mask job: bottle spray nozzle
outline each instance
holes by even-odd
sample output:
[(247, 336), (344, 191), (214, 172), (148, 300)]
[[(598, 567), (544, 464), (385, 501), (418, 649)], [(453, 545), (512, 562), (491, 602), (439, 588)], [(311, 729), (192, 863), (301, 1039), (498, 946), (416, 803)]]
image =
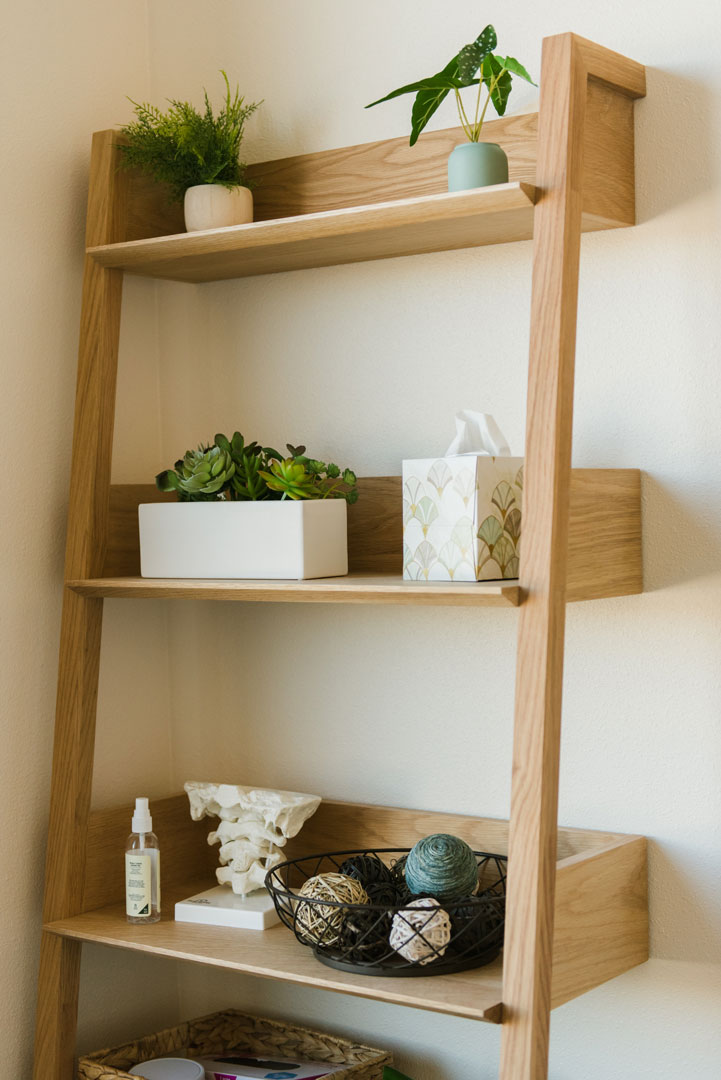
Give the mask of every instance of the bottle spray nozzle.
[(147, 797), (138, 797), (135, 801), (135, 808), (132, 820), (132, 824), (131, 828), (133, 833), (148, 833), (152, 831), (152, 819), (149, 810), (149, 801)]

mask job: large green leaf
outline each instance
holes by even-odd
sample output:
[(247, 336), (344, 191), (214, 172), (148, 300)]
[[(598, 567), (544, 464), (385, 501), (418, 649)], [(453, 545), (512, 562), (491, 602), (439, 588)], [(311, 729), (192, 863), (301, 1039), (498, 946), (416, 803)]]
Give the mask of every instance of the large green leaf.
[(443, 71), (399, 88), (391, 92), (385, 96), (364, 107), (370, 108), (405, 94), (414, 92), (433, 91), (444, 89), (448, 91), (462, 85), (458, 80), (456, 59), (455, 57)]
[(463, 47), (458, 53), (456, 58), (458, 65), (458, 74), (463, 86), (471, 85), (471, 81), (477, 76), (482, 60), (496, 48), (497, 38), (494, 27), (488, 24), (475, 41)]
[[(455, 84), (450, 80), (458, 80), (458, 66), (457, 57), (454, 57), (438, 75), (433, 78), (439, 81), (439, 86), (422, 88), (418, 93), (413, 105), (411, 117), (412, 126), (410, 140), (410, 146), (414, 145), (423, 129)], [(445, 80), (446, 86), (442, 85)]]
[(511, 56), (504, 58), (498, 57), (503, 66), (513, 75), (520, 77), (533, 85), (537, 85), (533, 80), (525, 68)]
[(503, 59), (490, 54), (483, 59), (482, 74), (483, 81), (491, 93), (491, 100), (496, 111), (499, 116), (504, 115), (512, 85), (512, 78), (510, 72), (504, 69)]
[(485, 56), (489, 54), (496, 45), (496, 34), (493, 26), (487, 25), (475, 41), (463, 47), (440, 72), (396, 89), (365, 107), (369, 108), (407, 93), (417, 92), (412, 111), (412, 126), (410, 145), (414, 145), (422, 131), (450, 91), (477, 84), (475, 77)]
[(415, 144), (420, 134), (451, 89), (458, 89), (477, 84), (479, 80), (475, 78), (484, 57), (490, 53), (496, 44), (496, 31), (489, 23), (475, 41), (463, 47), (459, 52), (433, 80), (438, 80), (438, 84), (419, 90), (412, 111), (412, 127), (410, 141), (411, 147)]

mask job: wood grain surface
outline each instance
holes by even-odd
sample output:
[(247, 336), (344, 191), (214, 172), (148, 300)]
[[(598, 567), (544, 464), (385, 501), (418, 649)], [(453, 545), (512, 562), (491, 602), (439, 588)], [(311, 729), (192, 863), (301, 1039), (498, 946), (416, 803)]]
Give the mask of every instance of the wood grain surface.
[[(66, 589), (63, 603), (43, 915), (46, 921), (76, 914), (82, 907), (85, 849), (91, 791), (103, 600), (84, 598)], [(86, 256), (84, 272), (65, 566), (66, 578), (95, 576), (105, 562), (122, 280), (120, 271), (104, 270)], [(34, 1072), (35, 1080), (69, 1080), (74, 1057), (80, 951), (78, 944), (43, 935), (39, 973)], [(93, 137), (86, 231), (87, 246), (116, 240), (123, 235), (128, 185), (118, 172), (113, 133), (103, 132)]]
[[(557, 843), (558, 782), (566, 600), (569, 577), (569, 522), (575, 349), (580, 243), (585, 187), (590, 176), (583, 163), (590, 130), (589, 103), (598, 83), (589, 84), (589, 74), (606, 83), (613, 97), (643, 93), (643, 68), (595, 46), (592, 56), (583, 40), (568, 33), (543, 40), (538, 156), (536, 181), (541, 191), (535, 218), (524, 495), (523, 558), (520, 580), (524, 599), (519, 616), (503, 998), (504, 1022), (501, 1044), (500, 1080), (546, 1080), (548, 1073), (549, 1014), (551, 1009)], [(632, 141), (633, 131), (626, 123), (622, 130)]]
[(440, 194), (354, 207), (204, 231), (184, 232), (173, 235), (89, 248), (89, 254), (101, 266), (122, 269), (136, 274), (196, 283), (435, 252), (529, 239), (533, 232), (533, 205), (536, 193), (532, 185), (511, 183), (475, 190)]
[[(460, 126), (425, 133), (416, 145), (410, 148), (407, 136), (250, 164), (249, 176), (257, 185), (254, 191), (254, 221), (261, 222), (447, 193), (447, 156), (466, 138)], [(611, 82), (589, 81), (584, 138), (583, 230), (634, 224), (633, 117), (632, 102), (628, 94)], [(169, 201), (167, 191), (139, 172), (129, 173), (129, 205), (124, 242), (184, 232), (182, 204)], [(538, 114), (534, 112), (493, 119), (485, 122), (481, 140), (500, 144), (509, 158), (509, 182), (535, 185), (538, 144)], [(120, 133), (111, 133), (119, 143)]]
[[(106, 559), (99, 581), (71, 585), (84, 596), (211, 598), (300, 602), (443, 603), (462, 605), (518, 605), (521, 595), (515, 583), (424, 583), (402, 581), (402, 482), (400, 477), (371, 477), (359, 479), (360, 500), (348, 509), (349, 577), (300, 582), (189, 582), (157, 582), (139, 577), (140, 567), (137, 510), (139, 503), (172, 500), (151, 485), (113, 485), (110, 498), (110, 525)], [(571, 472), (569, 522), (568, 601), (638, 593), (642, 590), (640, 472), (636, 470), (577, 469)]]
[[(377, 848), (409, 847), (424, 836), (437, 832), (449, 832), (462, 838), (475, 849), (497, 854), (508, 853), (508, 821), (431, 811), (363, 804), (324, 799), (315, 814), (307, 821), (299, 835), (289, 841), (285, 849), (288, 859), (325, 851), (370, 847)], [(196, 823), (191, 820), (187, 795), (181, 794), (152, 802), (151, 809), (155, 831), (161, 840), (163, 867), (163, 885), (213, 875), (217, 862), (217, 848), (207, 844), (207, 836), (213, 826), (212, 817)], [(120, 901), (124, 895), (123, 852), (132, 806), (128, 805), (92, 813), (88, 828), (86, 874), (82, 908), (88, 910)], [(572, 828), (559, 828), (558, 859), (591, 854), (628, 841), (628, 837), (622, 834)], [(226, 776), (224, 782), (248, 782), (248, 777)]]
[[(88, 908), (83, 914), (52, 923), (49, 931), (64, 938), (90, 941), (208, 964), (268, 977), (481, 1020), (502, 1021), (501, 960), (485, 968), (449, 976), (405, 980), (347, 975), (321, 966), (284, 926), (263, 933), (172, 923), (173, 902), (212, 885), (217, 849), (208, 847), (206, 837), (213, 825), (212, 819), (192, 824), (185, 794), (154, 802), (151, 807), (163, 854), (163, 921), (143, 928), (127, 924), (123, 913), (122, 835), (126, 831), (130, 805), (92, 814), (88, 838), (88, 880), (85, 897)], [(553, 952), (553, 1003), (554, 1007), (643, 961), (647, 955), (647, 928), (645, 839), (613, 833), (561, 828), (559, 832), (558, 888), (555, 905), (556, 931)], [(507, 850), (508, 822), (450, 814), (327, 800), (284, 851), (291, 858), (327, 851), (371, 847), (405, 848), (430, 832), (447, 831), (462, 837), (476, 849), (501, 854)]]

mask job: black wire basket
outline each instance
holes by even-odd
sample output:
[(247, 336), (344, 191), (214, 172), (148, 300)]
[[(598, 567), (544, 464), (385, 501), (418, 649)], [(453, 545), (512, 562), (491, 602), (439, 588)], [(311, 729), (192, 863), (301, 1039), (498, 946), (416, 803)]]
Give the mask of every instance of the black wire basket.
[[(266, 874), (265, 885), (272, 897), (279, 917), (303, 945), (312, 947), (316, 957), (327, 966), (361, 974), (407, 977), (447, 974), (485, 965), (495, 959), (502, 947), (504, 931), (507, 857), (495, 854), (474, 851), (478, 864), (479, 884), (477, 894), (439, 904), (451, 925), (444, 945), (424, 932), (438, 910), (438, 901), (420, 913), (413, 904), (420, 896), (410, 894), (405, 883), (404, 866), (408, 849), (360, 849), (320, 854), (284, 861)], [(317, 875), (341, 873), (344, 864), (359, 857), (380, 860), (389, 871), (386, 882), (367, 888), (371, 903), (352, 903), (298, 895), (306, 882)], [(420, 954), (423, 959), (408, 959), (389, 944), (393, 928), (402, 931), (403, 952)]]

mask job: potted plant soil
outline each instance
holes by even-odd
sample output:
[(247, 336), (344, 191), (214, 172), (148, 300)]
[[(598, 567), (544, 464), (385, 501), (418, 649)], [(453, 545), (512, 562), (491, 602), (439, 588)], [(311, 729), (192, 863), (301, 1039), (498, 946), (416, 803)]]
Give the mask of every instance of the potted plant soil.
[[(482, 128), (490, 102), (499, 116), (504, 115), (512, 86), (512, 77), (517, 76), (535, 85), (525, 68), (515, 58), (494, 55), (498, 37), (493, 26), (488, 24), (475, 41), (464, 46), (440, 72), (397, 89), (371, 104), (367, 108), (408, 93), (416, 94), (412, 110), (410, 145), (414, 145), (427, 123), (450, 92), (454, 93), (461, 126), (468, 140), (455, 148), (448, 160), (448, 191), (463, 190), (508, 182), (508, 159), (499, 144), (481, 141)], [(460, 91), (473, 86), (479, 87), (475, 96), (475, 108), (466, 109)]]
[(219, 433), (211, 445), (188, 451), (172, 468), (155, 477), (159, 491), (176, 493), (179, 501), (139, 505), (141, 576), (156, 578), (249, 578), (300, 579), (347, 574), (346, 504), (357, 501), (356, 476), (352, 471), (308, 457), (303, 446), (287, 445), (287, 456), (255, 442), (247, 443), (238, 431), (230, 439)]
[(205, 109), (200, 113), (188, 102), (169, 100), (169, 110), (164, 113), (152, 105), (133, 102), (136, 119), (121, 129), (126, 141), (119, 144), (122, 163), (128, 167), (137, 167), (168, 187), (170, 197), (184, 203), (186, 231), (196, 231), (249, 223), (253, 220), (253, 199), (239, 155), (245, 123), (261, 103), (246, 104), (237, 87), (233, 95), (226, 73), (222, 72), (227, 92), (221, 109), (216, 117), (205, 90)]

